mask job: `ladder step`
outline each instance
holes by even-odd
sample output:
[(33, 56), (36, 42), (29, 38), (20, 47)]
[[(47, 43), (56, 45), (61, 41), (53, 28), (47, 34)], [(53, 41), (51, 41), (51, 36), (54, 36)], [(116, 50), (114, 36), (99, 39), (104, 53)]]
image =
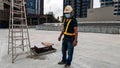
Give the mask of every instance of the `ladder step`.
[(17, 24), (13, 24), (13, 25), (10, 26), (25, 26), (27, 25)]
[(17, 0), (14, 2), (22, 2), (24, 0)]
[[(13, 48), (20, 48), (29, 46), (29, 44), (27, 44), (23, 46), (22, 47), (22, 43), (21, 45), (15, 44), (13, 45), (19, 45), (17, 46), (13, 46)], [(9, 49), (11, 49), (10, 47)]]
[(22, 29), (12, 29), (14, 30), (10, 29), (9, 31), (15, 33), (20, 33), (21, 32), (27, 33), (27, 30), (25, 29), (23, 29), (23, 32)]
[(14, 7), (18, 9), (21, 9), (24, 5), (25, 4), (19, 3), (14, 3)]
[[(22, 33), (22, 31), (12, 31), (10, 32), (17, 33)], [(27, 33), (27, 31), (23, 31), (23, 33)]]
[[(20, 37), (11, 37), (11, 36), (9, 37), (14, 39), (12, 40), (27, 40), (29, 38), (22, 38), (22, 36)], [(13, 42), (8, 42), (11, 43)]]
[(10, 36), (10, 38), (21, 38), (23, 36), (12, 36), (14, 37)]
[[(13, 20), (16, 21), (21, 21), (26, 19), (24, 18), (18, 17), (14, 17)], [(12, 20), (12, 18), (9, 19)]]
[(21, 3), (26, 4), (26, 2), (22, 0), (16, 0), (15, 3)]
[[(19, 47), (23, 45), (21, 44), (19, 44), (13, 43), (15, 45), (19, 46)], [(25, 47), (29, 45), (27, 44), (25, 45), (23, 46)], [(11, 43), (13, 42), (9, 42), (9, 44), (13, 44)], [(11, 49), (10, 47), (9, 49)], [(15, 47), (15, 46), (14, 45), (14, 47)]]
[(25, 20), (25, 18), (18, 17), (14, 17), (14, 20)]
[[(12, 47), (14, 48), (18, 48), (27, 47), (29, 44), (24, 45), (24, 47), (21, 43), (21, 45), (15, 46)], [(16, 45), (17, 45), (17, 44), (16, 43)]]
[(25, 6), (21, 3), (17, 4), (19, 3), (14, 3), (14, 6), (19, 6), (17, 7)]
[(8, 25), (10, 26), (14, 26), (12, 27), (16, 26), (20, 26), (18, 27), (23, 26), (26, 27), (24, 26), (28, 27), (27, 26), (25, 23), (24, 25), (18, 24), (14, 24), (12, 25)]
[(17, 41), (20, 40), (27, 40), (29, 38), (14, 38), (12, 39)]
[(14, 9), (13, 14), (22, 14), (23, 12), (24, 11), (15, 10)]

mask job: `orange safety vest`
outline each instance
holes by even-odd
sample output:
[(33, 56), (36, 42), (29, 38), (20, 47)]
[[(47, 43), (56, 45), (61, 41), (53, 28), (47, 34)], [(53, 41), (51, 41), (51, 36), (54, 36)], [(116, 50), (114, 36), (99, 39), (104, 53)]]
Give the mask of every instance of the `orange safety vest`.
[[(69, 19), (69, 20), (66, 27), (64, 34), (66, 35), (73, 36), (76, 34), (74, 33), (70, 33), (66, 32), (68, 31), (69, 24), (71, 23), (71, 19)], [(65, 18), (63, 22), (64, 24), (65, 20)]]

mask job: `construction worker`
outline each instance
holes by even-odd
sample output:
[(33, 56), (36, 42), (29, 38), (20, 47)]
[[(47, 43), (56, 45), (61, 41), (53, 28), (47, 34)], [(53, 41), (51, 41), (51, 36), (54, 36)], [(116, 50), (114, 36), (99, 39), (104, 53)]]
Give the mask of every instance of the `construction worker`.
[[(71, 65), (71, 63), (73, 56), (74, 48), (77, 44), (78, 40), (77, 42), (78, 34), (78, 25), (77, 20), (73, 17), (72, 12), (73, 14), (73, 10), (71, 6), (69, 5), (67, 5), (64, 10), (64, 21), (63, 19), (64, 26), (58, 39), (58, 41), (61, 41), (62, 36), (64, 35), (64, 37), (62, 41), (62, 59), (59, 63), (58, 61), (58, 64), (61, 65), (65, 64), (65, 67), (67, 67)], [(68, 58), (67, 56), (68, 54)]]

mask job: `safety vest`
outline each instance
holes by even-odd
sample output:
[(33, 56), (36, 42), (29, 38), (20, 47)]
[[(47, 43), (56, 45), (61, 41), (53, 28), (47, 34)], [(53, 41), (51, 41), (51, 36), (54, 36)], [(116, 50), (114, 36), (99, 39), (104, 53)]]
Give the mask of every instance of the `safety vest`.
[[(67, 24), (66, 28), (64, 32), (65, 35), (74, 36), (76, 34), (74, 33), (70, 33), (66, 32), (68, 31), (68, 28), (70, 24), (72, 19), (69, 19), (68, 23)], [(63, 22), (64, 24), (65, 20), (65, 18)]]

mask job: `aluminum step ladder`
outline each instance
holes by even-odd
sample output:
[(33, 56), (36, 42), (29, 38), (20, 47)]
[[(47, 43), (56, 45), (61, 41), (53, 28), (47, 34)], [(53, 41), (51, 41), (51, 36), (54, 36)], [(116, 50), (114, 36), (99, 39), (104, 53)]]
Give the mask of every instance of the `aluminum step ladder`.
[[(26, 3), (25, 0), (11, 0), (10, 3), (11, 3), (10, 6), (10, 13), (9, 24), (9, 28), (8, 43), (8, 54), (10, 54), (11, 52), (12, 56), (12, 62), (13, 64), (18, 55), (20, 55), (21, 51), (22, 48), (22, 53), (27, 53), (28, 55), (32, 53), (30, 53), (30, 48), (31, 48), (29, 35), (27, 23), (26, 13), (26, 9), (25, 7)], [(15, 8), (16, 7), (18, 8)]]

